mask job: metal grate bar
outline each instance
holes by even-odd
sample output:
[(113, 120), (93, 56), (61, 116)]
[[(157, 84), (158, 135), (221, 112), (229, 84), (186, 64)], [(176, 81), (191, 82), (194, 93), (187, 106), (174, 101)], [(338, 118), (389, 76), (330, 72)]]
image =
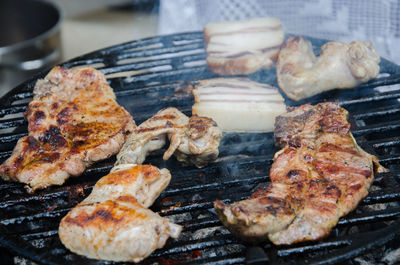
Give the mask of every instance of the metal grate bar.
[(396, 106), (390, 106), (388, 107), (378, 108), (371, 111), (365, 110), (361, 113), (352, 113), (352, 117), (355, 119), (363, 119), (377, 117), (388, 115), (400, 114), (400, 107)]
[(400, 156), (392, 156), (394, 155), (387, 157), (383, 157), (380, 159), (380, 163), (384, 165), (385, 166), (387, 166), (393, 164), (398, 164), (400, 161)]
[(390, 219), (394, 219), (400, 216), (400, 208), (396, 206), (396, 208), (388, 210), (385, 210), (370, 212), (363, 214), (358, 215), (357, 217), (351, 218), (346, 218), (348, 217), (341, 218), (338, 224), (341, 225), (358, 224), (365, 223), (369, 223), (373, 221), (380, 221)]
[(156, 56), (161, 55), (171, 54), (180, 52), (197, 50), (198, 49), (203, 49), (204, 47), (203, 43), (194, 43), (192, 44), (184, 45), (173, 47), (167, 47), (151, 49), (141, 50), (143, 51), (129, 52), (124, 52), (116, 56), (116, 60), (119, 61), (127, 59), (136, 58), (143, 58)]
[(1, 120), (0, 123), (0, 129), (4, 129), (12, 127), (23, 126), (21, 125), (25, 125), (28, 123), (22, 118), (15, 118), (13, 119)]
[(151, 60), (144, 62), (138, 63), (134, 63), (121, 65), (109, 67), (98, 69), (106, 75), (114, 73), (124, 72), (128, 71), (139, 70), (144, 70), (156, 67), (158, 66), (171, 65), (173, 60), (172, 59), (168, 59), (160, 60), (154, 59), (156, 60)]
[(400, 128), (400, 121), (393, 121), (395, 122), (390, 122), (382, 123), (374, 125), (358, 128), (352, 131), (352, 134), (356, 137), (372, 133), (382, 133)]
[(206, 240), (201, 240), (193, 241), (193, 240), (186, 242), (179, 242), (179, 246), (171, 246), (170, 248), (166, 247), (160, 250), (158, 250), (152, 254), (152, 257), (157, 257), (161, 256), (174, 254), (187, 252), (196, 250), (200, 250), (208, 248), (220, 246), (230, 244), (237, 243), (237, 239), (236, 239), (231, 235), (223, 235), (221, 236), (216, 236)]
[(359, 237), (355, 239), (353, 236), (353, 238), (349, 237), (351, 244), (345, 248), (334, 251), (328, 256), (323, 258), (319, 257), (309, 261), (310, 264), (330, 264), (339, 262), (344, 261), (357, 256), (369, 249), (371, 249), (377, 246), (383, 245), (394, 238), (396, 234), (400, 233), (400, 221), (398, 220), (393, 224), (396, 228), (392, 227), (392, 229), (388, 228), (388, 227), (371, 232), (364, 233)]
[[(377, 102), (385, 100), (392, 99), (400, 98), (400, 90), (396, 90), (396, 91), (387, 92), (383, 93), (379, 93), (356, 99), (352, 99), (344, 101), (339, 102), (340, 105), (345, 108), (348, 106), (357, 104), (361, 104), (369, 102)], [(396, 82), (399, 83), (400, 81), (396, 79)]]
[(370, 143), (375, 149), (387, 147), (391, 147), (395, 146), (400, 145), (400, 140), (398, 137), (394, 137), (392, 138), (388, 138), (376, 140), (371, 140)]
[(13, 142), (15, 142), (22, 137), (27, 135), (28, 134), (26, 131), (25, 133), (21, 133), (13, 134), (7, 133), (0, 136), (0, 144), (8, 143)]
[(4, 107), (0, 109), (0, 117), (4, 117), (6, 115), (20, 113), (24, 112), (27, 108), (27, 105), (25, 104), (18, 104), (11, 107)]
[(400, 76), (397, 72), (397, 74), (391, 74), (390, 76), (381, 78), (377, 78), (370, 81), (364, 84), (359, 85), (358, 87), (359, 89), (375, 87), (383, 86), (387, 86), (391, 85), (398, 84), (400, 83)]
[(2, 161), (9, 157), (11, 155), (12, 151), (3, 151), (5, 152), (0, 152), (0, 161)]
[(278, 250), (278, 254), (279, 256), (283, 257), (295, 254), (300, 253), (315, 251), (340, 247), (352, 245), (350, 240), (334, 240), (336, 241), (322, 242), (324, 243), (314, 244), (307, 246), (292, 248), (282, 250)]

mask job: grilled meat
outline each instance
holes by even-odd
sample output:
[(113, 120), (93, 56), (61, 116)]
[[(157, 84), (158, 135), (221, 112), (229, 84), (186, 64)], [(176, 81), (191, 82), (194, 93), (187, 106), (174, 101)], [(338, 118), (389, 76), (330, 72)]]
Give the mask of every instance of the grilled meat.
[(380, 172), (386, 171), (378, 162), (376, 157), (365, 152), (358, 146), (350, 131), (350, 125), (347, 120), (348, 112), (336, 104), (327, 102), (315, 106), (303, 105), (287, 113), (277, 117), (275, 127), (276, 142), (284, 147), (275, 154), (273, 163), (270, 170), (271, 183), (257, 190), (249, 199), (237, 202), (229, 205), (216, 201), (214, 206), (223, 224), (240, 237), (250, 241), (260, 241), (269, 239), (275, 244), (289, 244), (326, 237), (337, 223), (340, 217), (354, 209), (360, 201), (368, 194), (368, 190), (373, 180), (373, 170)]
[(29, 135), (21, 138), (18, 142), (10, 158), (5, 161), (0, 167), (0, 174), (3, 179), (26, 183), (28, 191), (45, 188), (52, 185), (62, 185), (70, 175), (75, 176), (82, 174), (86, 167), (92, 163), (109, 157), (119, 151), (126, 137), (134, 129), (135, 124), (130, 114), (115, 101), (115, 96), (102, 73), (90, 67), (75, 70), (71, 70), (55, 66), (43, 80), (38, 80), (34, 89), (34, 96), (24, 116), (28, 121), (28, 127)]
[(83, 201), (74, 208), (62, 219), (59, 229), (59, 235), (62, 242), (67, 248), (74, 252), (91, 258), (114, 261), (131, 261), (138, 262), (152, 253), (155, 249), (163, 247), (169, 237), (177, 238), (182, 229), (179, 225), (174, 224), (170, 221), (147, 209), (167, 186), (170, 180), (171, 176), (167, 169), (161, 169), (148, 165), (125, 165), (124, 169), (120, 168), (99, 180), (94, 187), (92, 193)]
[(280, 87), (290, 99), (299, 100), (336, 88), (342, 89), (356, 87), (359, 83), (364, 83), (375, 77), (379, 74), (379, 67), (380, 57), (370, 42), (355, 41), (350, 43), (336, 42), (329, 42), (322, 46), (322, 53), (317, 59), (313, 52), (311, 42), (308, 41), (301, 37), (290, 37), (282, 47), (278, 57), (277, 68), (277, 78)]
[(134, 131), (128, 138), (117, 157), (116, 165), (128, 163), (135, 164), (139, 164), (143, 163), (148, 153), (159, 149), (164, 146), (168, 138), (170, 142), (170, 146), (163, 155), (163, 159), (168, 160), (174, 153), (179, 161), (191, 163), (198, 167), (202, 167), (211, 161), (215, 160), (219, 155), (218, 147), (223, 134), (212, 119), (195, 115), (189, 118), (177, 109), (171, 107), (159, 111), (156, 115), (147, 120), (137, 127)]

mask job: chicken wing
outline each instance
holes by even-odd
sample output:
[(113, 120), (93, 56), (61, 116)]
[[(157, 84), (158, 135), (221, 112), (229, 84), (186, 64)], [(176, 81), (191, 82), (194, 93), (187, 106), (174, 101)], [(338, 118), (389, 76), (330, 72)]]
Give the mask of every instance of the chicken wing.
[(290, 37), (282, 47), (278, 57), (277, 68), (277, 77), (280, 88), (285, 92), (288, 97), (294, 100), (300, 100), (336, 88), (342, 89), (356, 87), (359, 83), (364, 83), (375, 77), (379, 74), (379, 67), (380, 57), (370, 42), (355, 41), (350, 43), (336, 42), (329, 42), (322, 46), (322, 53), (317, 59), (313, 52), (311, 42), (301, 37)]
[(191, 163), (198, 167), (202, 167), (217, 158), (219, 153), (218, 147), (223, 134), (212, 119), (195, 115), (189, 118), (177, 109), (171, 107), (159, 111), (156, 115), (147, 120), (137, 127), (126, 141), (117, 157), (116, 165), (128, 163), (135, 164), (142, 164), (149, 153), (163, 147), (168, 138), (170, 142), (170, 146), (163, 155), (163, 159), (168, 160), (174, 153), (179, 161)]

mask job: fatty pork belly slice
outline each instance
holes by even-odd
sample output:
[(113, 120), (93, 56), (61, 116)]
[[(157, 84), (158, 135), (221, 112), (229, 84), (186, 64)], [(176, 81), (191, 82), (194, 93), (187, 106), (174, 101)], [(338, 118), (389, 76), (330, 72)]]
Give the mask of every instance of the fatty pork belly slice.
[(179, 161), (193, 164), (200, 168), (205, 166), (210, 162), (216, 159), (219, 154), (219, 145), (222, 138), (222, 133), (213, 120), (209, 118), (194, 115), (190, 118), (175, 108), (169, 107), (159, 111), (153, 116), (138, 126), (128, 138), (117, 157), (116, 165), (122, 165), (126, 163), (142, 164), (148, 154), (163, 147), (169, 138), (170, 145), (164, 154), (162, 159), (167, 160), (174, 154)]
[(29, 104), (25, 117), (28, 121), (28, 136), (20, 138), (12, 154), (0, 167), (0, 175), (5, 180), (25, 183), (28, 191), (32, 192), (37, 189), (41, 189), (54, 185), (61, 185), (71, 176), (78, 176), (83, 173), (86, 167), (96, 161), (105, 159), (119, 152), (128, 134), (134, 130), (135, 124), (130, 114), (116, 102), (116, 98), (102, 73), (90, 67), (79, 69), (70, 69), (54, 67), (43, 80), (38, 80), (34, 88), (34, 98)]
[(155, 249), (163, 247), (169, 237), (177, 238), (182, 230), (180, 226), (173, 223), (168, 219), (160, 216), (147, 208), (149, 207), (169, 183), (171, 176), (167, 169), (159, 169), (150, 165), (131, 165), (125, 164), (124, 168), (120, 168), (99, 180), (94, 187), (92, 192), (88, 197), (69, 212), (62, 220), (59, 227), (59, 236), (63, 244), (73, 252), (94, 259), (114, 261), (129, 261), (138, 262), (151, 254)]
[(286, 108), (283, 98), (275, 87), (265, 84), (258, 83), (245, 78), (217, 78), (215, 79), (203, 80), (197, 85), (193, 91), (195, 99), (195, 103), (192, 107), (192, 113), (198, 115), (212, 118), (223, 131), (228, 132), (264, 132), (273, 131), (275, 117), (285, 112)]
[(248, 20), (215, 23), (207, 24), (204, 29), (204, 33), (207, 56), (207, 62), (211, 70), (215, 73), (221, 75), (226, 75), (249, 74), (257, 71), (263, 68), (268, 68), (273, 65), (278, 55), (280, 47), (284, 40), (284, 34), (282, 29), (280, 20), (276, 18), (256, 18)]
[(219, 217), (224, 225), (239, 237), (251, 241), (262, 241), (268, 239), (277, 245), (320, 239), (328, 236), (331, 230), (337, 223), (340, 217), (353, 210), (364, 197), (368, 195), (368, 190), (373, 181), (373, 173), (386, 171), (379, 163), (376, 157), (365, 152), (358, 146), (350, 132), (350, 125), (347, 120), (347, 111), (334, 103), (326, 102), (315, 106), (303, 105), (277, 118), (275, 133), (276, 140), (283, 148), (275, 154), (274, 159), (270, 172), (271, 183), (259, 189), (248, 199), (228, 205), (218, 201), (214, 205)]

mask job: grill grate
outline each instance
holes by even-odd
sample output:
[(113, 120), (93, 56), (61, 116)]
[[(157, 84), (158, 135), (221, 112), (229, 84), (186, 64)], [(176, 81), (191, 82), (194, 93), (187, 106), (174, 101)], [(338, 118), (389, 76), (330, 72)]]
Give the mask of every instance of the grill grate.
[[(173, 177), (169, 186), (151, 208), (185, 227), (179, 240), (169, 240), (165, 247), (154, 252), (143, 264), (228, 264), (245, 263), (254, 264), (267, 261), (273, 264), (324, 264), (345, 261), (353, 262), (354, 258), (366, 252), (380, 260), (388, 251), (400, 245), (393, 245), (393, 241), (400, 233), (400, 185), (399, 180), (400, 166), (400, 103), (400, 67), (383, 59), (381, 63), (381, 76), (357, 89), (327, 92), (302, 102), (296, 102), (286, 99), (288, 106), (310, 102), (314, 103), (326, 100), (336, 100), (352, 114), (352, 131), (358, 142), (364, 149), (378, 155), (383, 165), (389, 168), (391, 172), (377, 175), (368, 197), (353, 212), (341, 219), (338, 225), (326, 240), (280, 247), (268, 243), (258, 246), (249, 246), (234, 237), (221, 225), (211, 205), (216, 198), (229, 202), (247, 198), (258, 185), (269, 181), (268, 173), (275, 151), (272, 133), (252, 134), (225, 134), (220, 147), (220, 159), (202, 170), (178, 163), (174, 158), (166, 162), (161, 159), (162, 151), (152, 154), (146, 162), (170, 169)], [(119, 103), (131, 113), (138, 125), (162, 108), (172, 106), (178, 107), (186, 114), (190, 114), (193, 101), (190, 85), (202, 79), (216, 77), (206, 67), (202, 33), (195, 32), (150, 38), (122, 44), (88, 54), (62, 64), (66, 67), (77, 67), (91, 65), (101, 70), (106, 75), (118, 98)], [(89, 194), (95, 182), (110, 171), (115, 157), (91, 166), (81, 177), (69, 179), (65, 185), (40, 191), (33, 195), (27, 194), (21, 184), (0, 181), (0, 244), (19, 255), (43, 264), (110, 264), (104, 262), (92, 260), (73, 254), (64, 248), (58, 238), (57, 230), (60, 219), (73, 207)], [(0, 100), (0, 161), (5, 160), (10, 154), (18, 139), (27, 134), (27, 124), (22, 115), (32, 97), (32, 90), (36, 80), (46, 74), (41, 73), (12, 90)], [(260, 71), (249, 76), (253, 80), (277, 86), (274, 69)], [(318, 54), (323, 40), (311, 39)], [(379, 251), (372, 250), (379, 246)]]

